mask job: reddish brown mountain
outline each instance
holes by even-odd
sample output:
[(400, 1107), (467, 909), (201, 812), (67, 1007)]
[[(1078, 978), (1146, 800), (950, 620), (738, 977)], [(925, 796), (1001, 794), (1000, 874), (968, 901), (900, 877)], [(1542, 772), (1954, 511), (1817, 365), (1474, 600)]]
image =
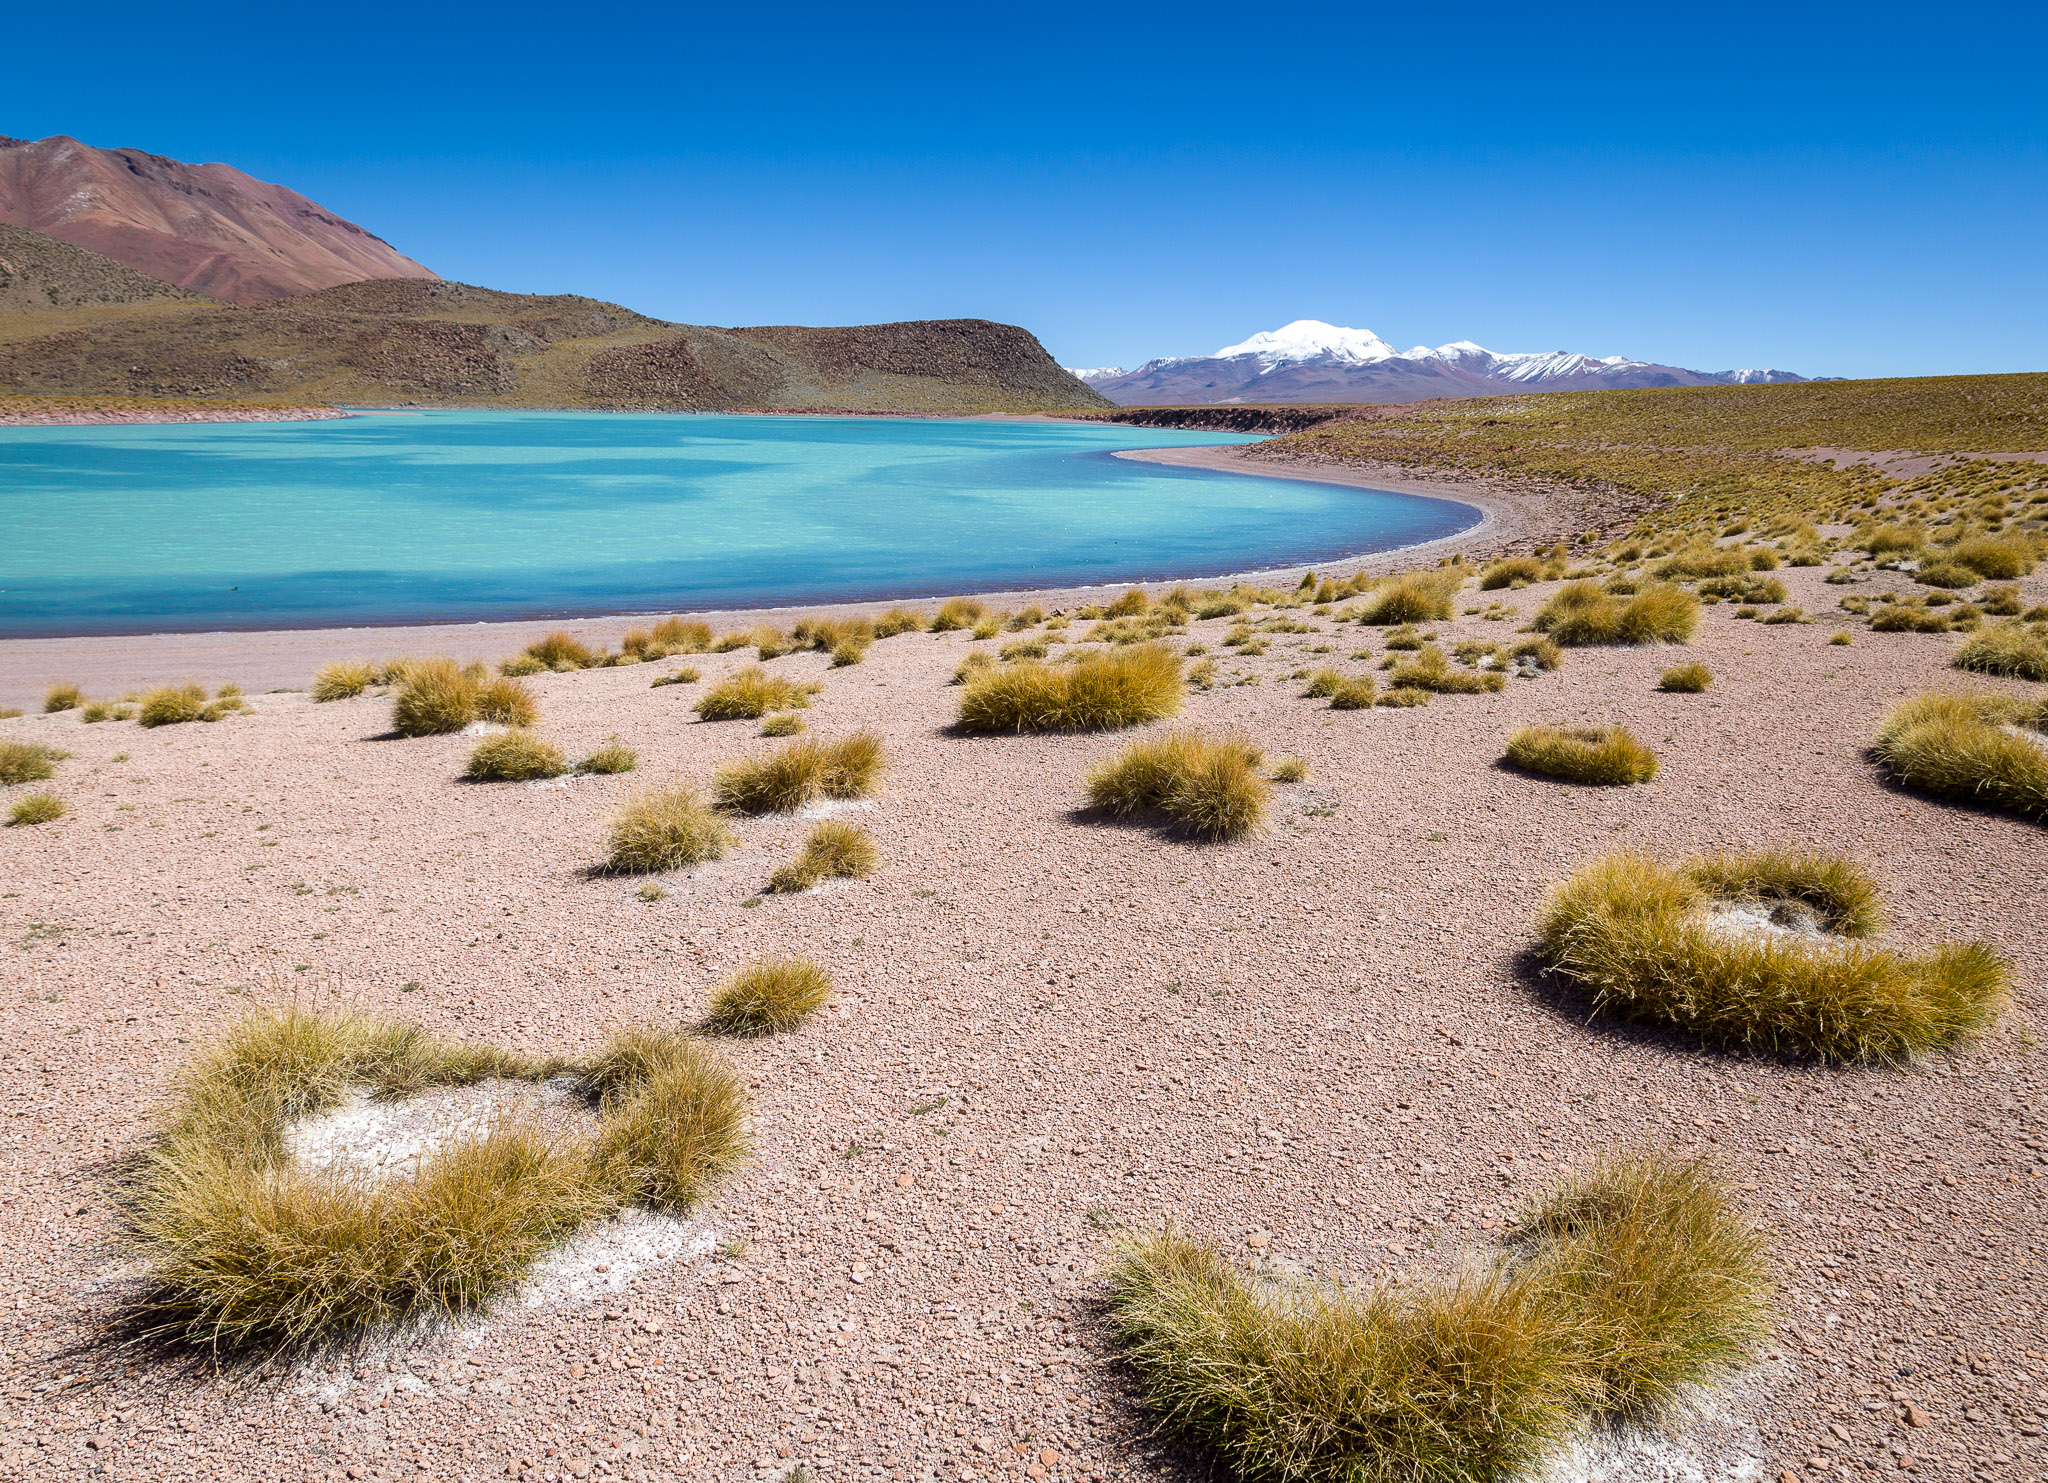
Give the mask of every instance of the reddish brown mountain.
[(187, 290), (236, 303), (261, 302), (364, 279), (434, 279), (438, 276), (355, 224), (336, 216), (288, 188), (257, 180), (226, 164), (193, 165), (131, 149), (99, 149), (61, 135), (31, 142), (0, 136), (0, 221), (40, 231)]

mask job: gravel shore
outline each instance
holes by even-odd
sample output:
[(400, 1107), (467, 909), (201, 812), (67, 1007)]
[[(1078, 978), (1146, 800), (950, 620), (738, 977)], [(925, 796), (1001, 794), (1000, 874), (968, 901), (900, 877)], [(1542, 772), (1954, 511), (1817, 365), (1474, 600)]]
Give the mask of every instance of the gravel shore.
[[(1173, 1221), (1260, 1264), (1365, 1278), (1439, 1266), (1492, 1241), (1518, 1203), (1603, 1147), (1637, 1139), (1716, 1156), (1778, 1245), (1782, 1323), (1767, 1357), (1676, 1436), (1589, 1439), (1557, 1479), (2041, 1479), (2048, 1343), (2041, 989), (2048, 972), (2043, 829), (1889, 788), (1864, 752), (1894, 703), (1957, 675), (1951, 637), (1870, 633), (1830, 646), (1836, 597), (1907, 580), (1891, 573), (1846, 590), (1806, 568), (1779, 573), (1817, 623), (1763, 627), (1711, 606), (1689, 651), (1718, 677), (1705, 695), (1659, 693), (1671, 649), (1568, 650), (1562, 672), (1414, 709), (1333, 712), (1286, 677), (1304, 666), (1372, 669), (1385, 634), (1321, 621), (1248, 660), (1216, 648), (1222, 620), (1190, 628), (1221, 662), (1218, 688), (1189, 694), (1185, 717), (1309, 762), (1256, 838), (1206, 847), (1080, 817), (1081, 775), (1128, 737), (956, 737), (950, 679), (965, 633), (886, 639), (856, 668), (790, 655), (770, 668), (825, 687), (804, 719), (818, 737), (878, 729), (890, 766), (867, 827), (885, 863), (873, 880), (791, 899), (757, 894), (810, 826), (788, 815), (739, 821), (740, 848), (640, 899), (637, 880), (594, 876), (607, 816), (634, 788), (771, 748), (751, 722), (697, 723), (693, 687), (648, 684), (684, 662), (713, 679), (750, 653), (534, 678), (544, 734), (576, 757), (616, 734), (641, 752), (639, 773), (542, 785), (459, 783), (470, 739), (388, 740), (390, 701), (254, 693), (254, 715), (148, 731), (61, 714), (0, 721), (0, 735), (67, 748), (53, 784), (73, 811), (55, 824), (0, 830), (0, 1027), (11, 1056), (0, 1186), (9, 1255), (0, 1272), (0, 1476), (162, 1479), (814, 1479), (1201, 1479), (1204, 1465), (1154, 1437), (1100, 1326), (1097, 1271), (1116, 1227)], [(105, 1327), (135, 1280), (116, 1241), (120, 1184), (187, 1056), (256, 1001), (323, 996), (535, 1053), (581, 1054), (628, 1021), (694, 1021), (720, 977), (761, 953), (812, 954), (838, 979), (835, 1005), (800, 1032), (727, 1049), (753, 1090), (756, 1155), (681, 1231), (634, 1236), (474, 1326), (298, 1364), (205, 1373), (107, 1343)], [(1677, 1037), (1592, 1020), (1530, 967), (1531, 923), (1549, 886), (1604, 852), (1817, 845), (1860, 859), (1883, 885), (1897, 942), (1985, 937), (2016, 962), (2018, 1002), (1985, 1041), (1908, 1071), (1829, 1070), (1707, 1053)], [(100, 690), (178, 675), (297, 687), (324, 658), (438, 650), (500, 657), (553, 624), (0, 644), (8, 704), (60, 677)], [(1519, 776), (1496, 765), (1512, 729), (1533, 722), (1623, 722), (1663, 758), (1654, 783), (1597, 791)], [(1500, 594), (1521, 617), (1430, 625), (1443, 636), (1507, 640), (1549, 589)], [(1532, 540), (1547, 523), (1495, 498), (1486, 540)], [(622, 621), (565, 625), (616, 644)]]

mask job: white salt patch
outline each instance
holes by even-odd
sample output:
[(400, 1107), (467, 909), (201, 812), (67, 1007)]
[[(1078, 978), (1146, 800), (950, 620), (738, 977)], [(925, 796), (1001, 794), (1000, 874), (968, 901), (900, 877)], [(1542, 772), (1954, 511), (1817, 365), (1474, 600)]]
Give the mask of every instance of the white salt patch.
[(398, 1102), (374, 1101), (366, 1091), (355, 1091), (337, 1108), (296, 1122), (283, 1134), (286, 1153), (308, 1169), (334, 1168), (383, 1179), (410, 1173), (423, 1157), (457, 1139), (480, 1136), (506, 1117), (539, 1117), (551, 1123), (589, 1119), (587, 1110), (575, 1093), (573, 1078), (561, 1077), (542, 1084), (494, 1078), (471, 1086), (433, 1089)]
[(502, 724), (485, 721), (475, 721), (464, 726), (459, 734), (466, 736), (490, 736), (504, 733), (510, 729)]
[(620, 1290), (634, 1277), (647, 1269), (673, 1260), (703, 1258), (717, 1249), (717, 1232), (705, 1223), (630, 1207), (613, 1218), (589, 1226), (537, 1263), (520, 1292), (519, 1301), (528, 1308), (559, 1305)]
[(1665, 1429), (1601, 1426), (1581, 1436), (1547, 1465), (1535, 1469), (1528, 1483), (1750, 1483), (1764, 1476), (1763, 1456), (1769, 1451), (1755, 1425), (1746, 1419), (1746, 1398), (1760, 1388), (1776, 1388), (1788, 1377), (1789, 1369), (1775, 1354), (1716, 1395), (1699, 1393)]
[(853, 878), (841, 876), (829, 877), (798, 894), (811, 895), (821, 895), (850, 889), (859, 883)]
[(819, 820), (843, 813), (873, 810), (876, 805), (872, 800), (831, 800), (827, 799), (806, 806), (798, 811), (798, 818), (804, 820)]
[(577, 774), (566, 774), (553, 778), (541, 778), (528, 780), (526, 786), (530, 789), (568, 789), (578, 778)]
[(1712, 901), (1701, 916), (1701, 923), (1713, 934), (1739, 939), (1789, 941), (1815, 946), (1837, 946), (1846, 943), (1847, 939), (1823, 930), (1814, 911), (1799, 902), (1746, 901)]

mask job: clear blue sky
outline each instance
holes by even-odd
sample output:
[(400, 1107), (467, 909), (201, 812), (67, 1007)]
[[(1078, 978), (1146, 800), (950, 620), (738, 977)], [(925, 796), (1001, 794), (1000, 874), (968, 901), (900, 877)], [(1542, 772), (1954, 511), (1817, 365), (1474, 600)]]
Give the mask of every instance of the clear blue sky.
[(1758, 365), (1853, 376), (2048, 369), (2048, 5), (1802, 3), (1505, 5), (647, 6), (171, 7), (111, 2), (90, 13), (26, 6), (10, 18), (0, 130), (226, 162), (301, 190), (450, 277), (507, 289), (592, 293), (671, 319), (726, 325), (980, 316), (1028, 325), (1065, 364), (1135, 363), (1153, 354), (1201, 353), (1297, 317), (1366, 326), (1401, 345), (1469, 337), (1495, 349), (1620, 353), (1708, 369)]

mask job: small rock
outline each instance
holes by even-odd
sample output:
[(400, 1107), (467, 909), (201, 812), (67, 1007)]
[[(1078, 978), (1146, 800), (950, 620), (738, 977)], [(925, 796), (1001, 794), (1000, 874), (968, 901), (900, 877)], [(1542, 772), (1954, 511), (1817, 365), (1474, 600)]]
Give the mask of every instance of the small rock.
[(1061, 1453), (1056, 1449), (1048, 1447), (1041, 1450), (1038, 1456), (1039, 1463), (1049, 1468), (1058, 1464), (1061, 1459)]
[(1264, 1248), (1269, 1244), (1270, 1238), (1266, 1233), (1249, 1236), (1246, 1243), (1253, 1248)]
[(1829, 1430), (1844, 1443), (1850, 1442), (1852, 1438), (1847, 1428), (1838, 1423), (1830, 1423)]
[(1905, 1407), (1904, 1421), (1907, 1426), (1918, 1428), (1925, 1427), (1931, 1424), (1931, 1419), (1928, 1414), (1922, 1411), (1916, 1406), (1909, 1402)]
[(895, 1183), (898, 1188), (909, 1188), (914, 1182), (914, 1175), (906, 1170), (895, 1177)]

